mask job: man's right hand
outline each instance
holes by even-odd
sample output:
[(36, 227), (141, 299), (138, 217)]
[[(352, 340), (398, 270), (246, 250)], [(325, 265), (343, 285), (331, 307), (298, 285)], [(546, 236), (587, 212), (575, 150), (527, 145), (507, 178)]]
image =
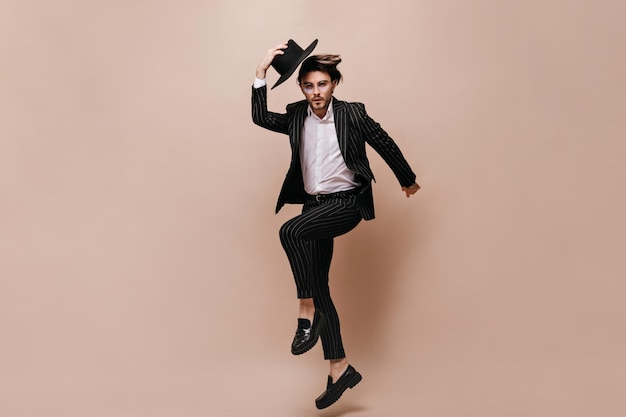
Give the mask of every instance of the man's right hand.
[(262, 60), (259, 64), (256, 71), (256, 78), (261, 79), (265, 79), (267, 70), (270, 66), (275, 56), (284, 54), (283, 50), (288, 47), (287, 43), (284, 43), (268, 50), (266, 54)]

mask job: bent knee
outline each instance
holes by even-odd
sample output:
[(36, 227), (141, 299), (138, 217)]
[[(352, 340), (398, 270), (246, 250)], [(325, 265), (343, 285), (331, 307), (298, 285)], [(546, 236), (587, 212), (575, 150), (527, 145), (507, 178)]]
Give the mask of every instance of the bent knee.
[(298, 238), (297, 235), (296, 229), (292, 223), (291, 222), (287, 222), (280, 227), (279, 232), (279, 237), (281, 242), (283, 243), (287, 242), (292, 241)]

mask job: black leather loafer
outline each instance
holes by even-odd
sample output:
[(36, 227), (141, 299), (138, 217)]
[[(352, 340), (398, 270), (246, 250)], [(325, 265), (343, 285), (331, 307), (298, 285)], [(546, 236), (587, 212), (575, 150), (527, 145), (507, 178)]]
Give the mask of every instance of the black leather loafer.
[[(312, 325), (308, 320), (299, 319), (299, 323), (292, 343), (291, 350), (292, 354), (297, 355), (303, 354), (313, 348), (317, 342), (321, 330), (325, 324), (325, 318), (324, 314), (316, 309)], [(307, 322), (308, 326), (306, 328), (303, 322)]]
[(331, 376), (328, 376), (327, 387), (326, 391), (319, 396), (315, 401), (317, 409), (323, 409), (328, 407), (337, 401), (348, 387), (351, 389), (361, 381), (362, 377), (350, 364), (348, 367), (339, 379), (333, 384)]

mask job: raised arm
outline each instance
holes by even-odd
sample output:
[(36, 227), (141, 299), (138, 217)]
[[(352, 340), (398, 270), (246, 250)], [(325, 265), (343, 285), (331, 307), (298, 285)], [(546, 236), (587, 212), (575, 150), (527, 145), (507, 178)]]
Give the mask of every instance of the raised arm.
[(287, 48), (287, 44), (282, 44), (268, 50), (256, 69), (256, 78), (252, 90), (252, 119), (255, 124), (264, 128), (281, 133), (288, 134), (288, 122), (285, 114), (269, 112), (267, 108), (267, 88), (265, 80), (267, 70), (271, 64), (275, 56), (284, 54), (283, 49)]

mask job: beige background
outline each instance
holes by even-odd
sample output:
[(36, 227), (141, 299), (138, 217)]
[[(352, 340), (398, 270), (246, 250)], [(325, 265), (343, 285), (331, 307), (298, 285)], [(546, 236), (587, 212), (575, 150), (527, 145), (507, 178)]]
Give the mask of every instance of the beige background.
[[(395, 1), (169, 1), (1, 0), (0, 17), (0, 417), (390, 416), (531, 417), (621, 416), (626, 414), (625, 262), (626, 100), (626, 3), (617, 0), (597, 2), (576, 0), (518, 1), (487, 0)], [(303, 357), (293, 358), (288, 349), (295, 323), (296, 305), (294, 288), (276, 229), (299, 209), (292, 206), (275, 216), (272, 209), (289, 160), (286, 138), (252, 125), (248, 98), (256, 66), (267, 49), (291, 37), (303, 46), (319, 37), (317, 51), (342, 53), (345, 82), (335, 91), (338, 98), (366, 103), (369, 112), (395, 138), (415, 170), (424, 189), (407, 201), (390, 171), (373, 151), (369, 154), (377, 179), (375, 198), (378, 218), (337, 241), (332, 278), (350, 360), (365, 375), (362, 383), (331, 409), (318, 413), (312, 401), (324, 388), (327, 369), (319, 346)], [(270, 108), (277, 111), (301, 97), (293, 78), (270, 94)]]

